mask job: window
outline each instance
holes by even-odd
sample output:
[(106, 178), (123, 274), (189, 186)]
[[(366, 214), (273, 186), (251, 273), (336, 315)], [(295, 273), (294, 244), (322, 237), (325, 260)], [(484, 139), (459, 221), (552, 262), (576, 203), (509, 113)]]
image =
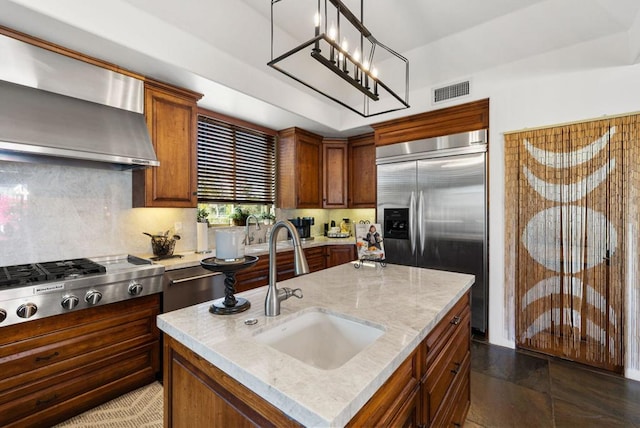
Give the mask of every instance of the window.
[(197, 194), (199, 206), (210, 212), (210, 223), (229, 224), (229, 217), (238, 205), (253, 213), (270, 212), (275, 199), (275, 178), (276, 174), (275, 151), (276, 132), (274, 131), (211, 112), (202, 110), (198, 116), (198, 177)]

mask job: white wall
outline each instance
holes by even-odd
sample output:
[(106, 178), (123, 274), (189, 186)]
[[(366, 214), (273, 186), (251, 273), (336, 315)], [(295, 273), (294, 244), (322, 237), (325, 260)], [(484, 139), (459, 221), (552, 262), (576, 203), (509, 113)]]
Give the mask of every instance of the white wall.
[[(638, 112), (640, 108), (640, 65), (625, 66), (575, 71), (571, 70), (549, 73), (543, 65), (553, 58), (540, 57), (473, 76), (473, 99), (490, 98), (489, 192), (490, 222), (490, 254), (489, 341), (495, 344), (513, 348), (515, 344), (513, 299), (505, 299), (504, 268), (504, 214), (505, 200), (504, 165), (504, 133), (521, 129), (553, 125), (568, 122), (585, 120), (604, 116)], [(640, 380), (640, 367), (636, 358), (631, 357), (640, 353), (637, 313), (640, 306), (638, 279), (627, 285), (628, 297), (625, 320), (627, 333), (625, 346), (626, 356), (625, 364), (627, 377)]]

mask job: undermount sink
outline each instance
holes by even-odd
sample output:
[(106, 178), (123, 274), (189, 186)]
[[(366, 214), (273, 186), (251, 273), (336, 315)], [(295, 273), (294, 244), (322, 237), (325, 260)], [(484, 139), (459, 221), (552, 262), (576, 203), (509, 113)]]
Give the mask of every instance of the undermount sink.
[(331, 312), (321, 308), (313, 308), (299, 315), (294, 315), (286, 321), (259, 333), (254, 336), (256, 341), (267, 345), (304, 363), (323, 370), (338, 369), (384, 333), (384, 327), (348, 318), (343, 315)]

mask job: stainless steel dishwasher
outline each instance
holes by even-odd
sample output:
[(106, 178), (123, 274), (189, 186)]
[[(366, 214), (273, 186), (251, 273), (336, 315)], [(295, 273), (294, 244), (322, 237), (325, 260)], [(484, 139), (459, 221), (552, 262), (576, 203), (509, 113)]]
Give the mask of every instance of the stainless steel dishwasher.
[(167, 312), (183, 308), (219, 298), (224, 296), (224, 275), (204, 269), (200, 266), (185, 268), (164, 271), (163, 288), (162, 311)]

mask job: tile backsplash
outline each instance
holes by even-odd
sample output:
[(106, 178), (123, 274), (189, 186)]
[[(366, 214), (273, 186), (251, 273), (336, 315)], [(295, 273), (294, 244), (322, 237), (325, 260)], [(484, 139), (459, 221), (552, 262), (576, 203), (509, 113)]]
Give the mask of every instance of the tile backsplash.
[(130, 171), (116, 171), (88, 168), (0, 161), (0, 266), (81, 257), (91, 257), (121, 254), (142, 254), (151, 253), (150, 239), (141, 232), (153, 233), (173, 228), (176, 222), (182, 222), (184, 239), (179, 240), (175, 251), (195, 248), (195, 227), (196, 209), (152, 209), (144, 208), (132, 209), (132, 175)]
[[(0, 161), (0, 266), (75, 258), (126, 254), (151, 255), (150, 239), (141, 232), (154, 234), (171, 229), (181, 236), (175, 247), (175, 253), (193, 251), (196, 247), (196, 209), (170, 208), (132, 208), (132, 175), (130, 171), (116, 171), (79, 167)], [(323, 224), (335, 220), (337, 225), (344, 218), (355, 220), (368, 219), (372, 222), (375, 217), (375, 209), (343, 210), (319, 210), (276, 210), (277, 219), (311, 216), (316, 219), (311, 234), (315, 236), (323, 235)], [(209, 248), (213, 248), (215, 241), (215, 228), (210, 228), (208, 236)], [(261, 233), (267, 230), (264, 226), (259, 233), (252, 224), (257, 239), (264, 239)], [(182, 226), (181, 230), (175, 230), (176, 226)]]

